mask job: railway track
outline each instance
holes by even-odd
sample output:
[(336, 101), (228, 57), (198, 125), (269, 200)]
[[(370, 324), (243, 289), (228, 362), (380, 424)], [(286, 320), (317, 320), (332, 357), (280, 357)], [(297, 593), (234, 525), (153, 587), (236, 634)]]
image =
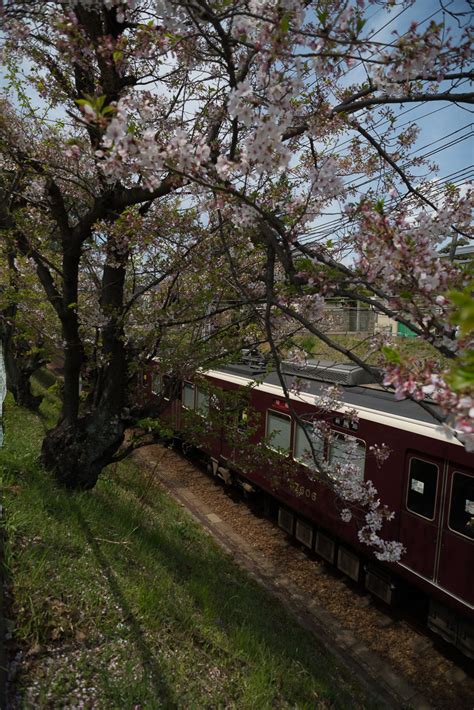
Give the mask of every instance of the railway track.
[(417, 710), (426, 710), (430, 707), (446, 710), (474, 710), (474, 678), (470, 673), (471, 662), (448, 644), (422, 626), (407, 609), (392, 609), (377, 601), (334, 568), (307, 551), (278, 528), (277, 523), (263, 515), (263, 506), (258, 497), (246, 499), (238, 489), (227, 489), (204, 470), (202, 466), (169, 449), (156, 446), (138, 452), (136, 457), (150, 469), (150, 481), (158, 481), (188, 509), (239, 562), (280, 598), (282, 602), (334, 652), (377, 694), (384, 707), (411, 707)]

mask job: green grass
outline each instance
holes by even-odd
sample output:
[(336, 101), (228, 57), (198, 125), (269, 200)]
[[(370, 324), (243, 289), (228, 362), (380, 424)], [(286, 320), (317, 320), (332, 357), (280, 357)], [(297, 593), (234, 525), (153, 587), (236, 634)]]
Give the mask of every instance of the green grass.
[(60, 401), (59, 397), (60, 381), (53, 373), (45, 368), (43, 368), (34, 374), (31, 379), (31, 388), (34, 395), (41, 395), (43, 399), (40, 406), (39, 414), (43, 422), (43, 429), (52, 428), (57, 422), (60, 410)]
[(58, 488), (36, 462), (45, 426), (55, 418), (56, 404), (52, 395), (42, 406), (42, 418), (14, 406), (10, 397), (6, 403), (6, 446), (0, 452), (0, 481), (8, 538), (5, 563), (13, 598), (14, 640), (23, 655), (15, 685), (23, 707), (49, 707), (80, 706), (99, 708), (353, 708), (371, 706), (356, 683), (318, 645), (314, 638), (295, 624), (278, 603), (245, 574), (210, 539), (173, 500), (156, 486), (147, 487), (146, 476), (132, 460), (107, 470), (93, 492), (72, 494)]
[[(410, 359), (422, 360), (435, 359), (442, 364), (446, 364), (446, 359), (432, 346), (421, 338), (408, 338), (392, 336), (391, 341), (391, 346), (399, 351), (403, 361)], [(382, 366), (387, 363), (380, 350), (371, 349), (372, 339), (355, 334), (349, 335), (331, 335), (331, 339), (336, 343), (351, 351), (360, 358), (372, 365)], [(329, 346), (311, 334), (298, 337), (298, 342), (311, 358), (337, 362), (351, 362), (350, 358)]]

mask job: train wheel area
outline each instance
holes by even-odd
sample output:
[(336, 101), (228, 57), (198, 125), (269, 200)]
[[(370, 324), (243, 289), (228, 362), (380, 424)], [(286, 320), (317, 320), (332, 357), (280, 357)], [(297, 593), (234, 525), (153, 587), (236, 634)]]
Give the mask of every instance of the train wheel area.
[[(305, 547), (304, 539), (291, 538), (278, 527), (279, 505), (261, 493), (249, 494), (245, 489), (232, 486), (226, 471), (218, 472), (213, 470), (212, 462), (189, 461), (175, 451), (167, 450), (158, 469), (158, 479), (205, 526), (224, 548), (287, 605), (301, 623), (310, 627), (359, 674), (366, 677), (368, 683), (392, 699), (391, 705), (418, 708), (441, 708), (452, 707), (461, 710), (471, 710), (474, 703), (474, 679), (468, 675), (470, 662), (440, 639), (416, 629), (399, 615), (397, 609), (391, 609), (365, 592), (339, 570)], [(137, 454), (143, 462), (154, 466), (154, 451), (152, 447)], [(299, 537), (304, 538), (306, 531), (300, 526)], [(414, 608), (421, 604), (420, 600), (412, 599)]]
[[(408, 618), (411, 624), (426, 633), (431, 629), (435, 641), (439, 641), (438, 635), (462, 653), (461, 664), (465, 663), (464, 656), (474, 659), (474, 624), (443, 604), (428, 596), (425, 592), (371, 559), (339, 540), (329, 531), (319, 527), (293, 509), (287, 507), (270, 494), (261, 490), (244, 478), (225, 461), (210, 457), (203, 451), (190, 444), (177, 435), (173, 445), (187, 457), (205, 468), (207, 473), (225, 484), (228, 494), (240, 492), (250, 501), (260, 501), (265, 516), (272, 519), (285, 532), (294, 543), (301, 543), (305, 552), (317, 560), (329, 563), (331, 571), (342, 572), (346, 583), (355, 582), (354, 591), (364, 589), (371, 594), (373, 603), (382, 600), (384, 611), (388, 611), (387, 606), (392, 608), (400, 619)], [(448, 654), (455, 650), (448, 648)]]

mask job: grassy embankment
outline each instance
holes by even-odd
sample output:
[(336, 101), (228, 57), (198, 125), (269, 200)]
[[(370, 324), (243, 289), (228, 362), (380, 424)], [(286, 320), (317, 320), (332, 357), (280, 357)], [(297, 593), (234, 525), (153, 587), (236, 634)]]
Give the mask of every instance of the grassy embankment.
[[(436, 360), (443, 365), (447, 364), (447, 360), (433, 347), (421, 338), (392, 337), (390, 346), (399, 351), (402, 361), (413, 359), (424, 361), (430, 359)], [(383, 366), (385, 359), (379, 350), (371, 349), (371, 338), (363, 337), (356, 334), (349, 334), (345, 335), (335, 335), (331, 336), (335, 343), (349, 350), (362, 359), (372, 365)], [(299, 343), (311, 358), (335, 362), (351, 362), (348, 357), (331, 348), (312, 334), (297, 337)]]
[(36, 462), (44, 429), (53, 423), (58, 401), (50, 394), (43, 404), (40, 418), (14, 406), (10, 397), (6, 404), (6, 447), (0, 451), (0, 492), (6, 512), (7, 543), (6, 566), (13, 598), (14, 641), (21, 654), (15, 686), (22, 707), (167, 708), (363, 708), (369, 704), (357, 684), (326, 655), (311, 635), (297, 626), (278, 604), (240, 570), (168, 495), (155, 486), (147, 486), (147, 477), (132, 460), (106, 471), (94, 492), (71, 494), (57, 488)]

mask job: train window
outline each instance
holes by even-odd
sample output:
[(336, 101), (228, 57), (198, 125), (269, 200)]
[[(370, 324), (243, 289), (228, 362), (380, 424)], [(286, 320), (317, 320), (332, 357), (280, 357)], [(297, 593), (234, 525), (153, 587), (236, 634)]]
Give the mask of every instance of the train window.
[[(294, 455), (295, 460), (305, 465), (309, 466), (313, 464), (313, 452), (317, 459), (322, 459), (324, 455), (324, 440), (321, 436), (315, 432), (311, 423), (304, 424), (304, 426), (297, 424), (296, 429)], [(312, 447), (308, 441), (308, 435), (311, 441)]]
[(209, 412), (209, 393), (198, 387), (196, 391), (196, 410), (201, 416), (206, 417)]
[(434, 519), (434, 514), (435, 510), (438, 472), (438, 466), (427, 461), (411, 457), (410, 461), (409, 476), (407, 498), (407, 509), (419, 515), (428, 519)]
[(152, 393), (157, 396), (161, 394), (162, 390), (161, 376), (156, 372), (152, 372), (152, 378), (151, 389)]
[(195, 405), (194, 404), (194, 395), (195, 389), (194, 385), (185, 382), (183, 385), (182, 394), (182, 403), (184, 407), (190, 409), (194, 409)]
[(329, 464), (343, 464), (349, 462), (357, 467), (360, 480), (364, 479), (365, 461), (366, 455), (365, 442), (353, 436), (333, 432), (329, 450)]
[(291, 435), (291, 417), (277, 413), (269, 410), (267, 414), (267, 430), (266, 435), (270, 440), (269, 444), (271, 448), (281, 451), (290, 451)]
[(457, 472), (453, 476), (449, 520), (449, 525), (450, 529), (474, 540), (474, 478)]
[(171, 377), (168, 375), (164, 375), (162, 380), (163, 388), (163, 398), (168, 401), (170, 400)]
[(238, 412), (237, 419), (237, 426), (238, 430), (242, 432), (245, 431), (248, 425), (249, 417), (249, 412), (248, 408), (244, 407)]

